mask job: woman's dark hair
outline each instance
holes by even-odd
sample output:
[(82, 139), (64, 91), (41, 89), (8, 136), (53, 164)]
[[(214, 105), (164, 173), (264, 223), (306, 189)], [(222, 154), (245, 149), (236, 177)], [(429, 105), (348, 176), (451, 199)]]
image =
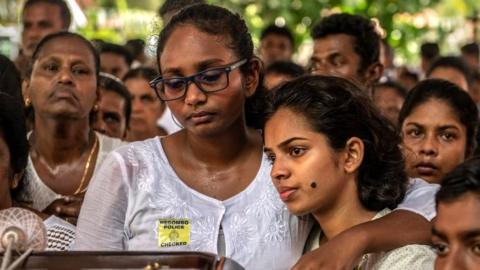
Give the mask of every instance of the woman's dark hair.
[[(5, 93), (0, 92), (0, 133), (3, 137), (8, 148), (10, 156), (10, 167), (13, 174), (18, 174), (23, 173), (27, 165), (29, 149), (29, 145), (27, 139), (27, 135), (25, 123), (26, 121), (23, 108), (23, 104), (15, 98)], [(22, 187), (18, 186), (13, 193), (22, 189)], [(19, 185), (23, 185), (23, 181), (20, 181)]]
[(465, 194), (470, 193), (476, 194), (480, 199), (480, 157), (476, 156), (471, 159), (466, 161), (460, 165), (444, 177), (441, 183), (441, 187), (436, 195), (436, 200), (437, 208), (439, 203), (447, 203), (452, 202), (456, 200)]
[(439, 79), (427, 79), (417, 84), (408, 94), (405, 100), (399, 115), (399, 127), (401, 127), (406, 118), (419, 106), (433, 99), (442, 101), (448, 104), (455, 113), (459, 120), (465, 127), (467, 132), (466, 137), (466, 151), (465, 156), (467, 158), (473, 154), (476, 147), (476, 137), (479, 121), (478, 110), (474, 102), (468, 94), (457, 85), (448, 81)]
[(403, 200), (405, 193), (408, 178), (404, 168), (404, 160), (399, 145), (401, 140), (393, 125), (389, 123), (387, 119), (383, 117), (370, 100), (357, 86), (345, 79), (327, 76), (305, 76), (286, 83), (275, 92), (271, 94), (267, 100), (266, 119), (270, 119), (275, 112), (282, 108), (286, 108), (305, 117), (315, 131), (326, 136), (331, 147), (336, 150), (343, 149), (350, 138), (357, 137), (364, 142), (364, 157), (359, 169), (358, 186), (358, 196), (363, 206), (369, 210), (379, 211), (387, 207), (393, 209)]
[(8, 94), (17, 100), (18, 102), (23, 103), (23, 98), (21, 88), (21, 76), (19, 72), (16, 68), (13, 62), (9, 60), (6, 56), (0, 54), (0, 91)]
[[(205, 4), (196, 4), (181, 10), (174, 16), (160, 33), (157, 46), (157, 62), (159, 71), (161, 72), (160, 59), (166, 44), (171, 34), (178, 26), (191, 25), (208, 34), (219, 36), (228, 37), (227, 42), (227, 46), (236, 53), (239, 59), (245, 59), (250, 60), (255, 58), (253, 42), (247, 26), (244, 20), (237, 14), (235, 14), (224, 8), (218, 6)], [(245, 106), (247, 125), (260, 129), (263, 124), (261, 123), (264, 95), (264, 90), (260, 82), (254, 95), (247, 100)], [(245, 74), (252, 66), (247, 64), (240, 67), (240, 71)]]
[(82, 36), (78, 34), (64, 31), (60, 32), (57, 32), (46, 36), (39, 42), (32, 55), (29, 66), (26, 73), (27, 77), (31, 76), (34, 64), (43, 48), (48, 43), (53, 40), (61, 38), (75, 38), (81, 41), (85, 44), (92, 54), (94, 58), (95, 66), (95, 73), (97, 80), (97, 84), (98, 86), (98, 81), (100, 69), (100, 61), (99, 54), (90, 42)]

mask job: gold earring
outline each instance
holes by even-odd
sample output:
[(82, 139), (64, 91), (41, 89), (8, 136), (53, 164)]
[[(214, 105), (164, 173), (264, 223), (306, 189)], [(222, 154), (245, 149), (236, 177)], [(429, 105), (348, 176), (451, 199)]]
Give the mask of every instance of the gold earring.
[(31, 100), (29, 98), (25, 98), (25, 107), (27, 107), (27, 108), (31, 106)]
[(17, 188), (19, 184), (19, 180), (13, 180), (11, 184), (11, 190), (13, 190)]
[(93, 112), (98, 112), (99, 111), (99, 107), (98, 102), (97, 105), (96, 103), (92, 109)]

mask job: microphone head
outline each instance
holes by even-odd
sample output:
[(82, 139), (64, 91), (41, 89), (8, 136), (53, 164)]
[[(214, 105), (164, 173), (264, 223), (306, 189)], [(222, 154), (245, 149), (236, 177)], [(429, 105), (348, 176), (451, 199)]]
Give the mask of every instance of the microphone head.
[(0, 211), (0, 251), (5, 250), (9, 242), (9, 238), (14, 240), (15, 245), (14, 247), (19, 251), (24, 251), (29, 248), (32, 248), (37, 251), (41, 251), (45, 249), (47, 244), (46, 231), (45, 227), (41, 218), (32, 212), (22, 208), (13, 207), (6, 209)]

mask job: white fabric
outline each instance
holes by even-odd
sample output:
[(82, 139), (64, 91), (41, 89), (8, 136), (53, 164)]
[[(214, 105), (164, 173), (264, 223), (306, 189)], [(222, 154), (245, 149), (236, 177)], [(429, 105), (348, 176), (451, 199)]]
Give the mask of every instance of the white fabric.
[[(436, 254), (430, 246), (424, 245), (408, 245), (386, 252), (371, 253), (363, 256), (361, 261), (359, 267), (354, 269), (371, 270), (426, 270), (433, 269)], [(305, 247), (305, 251), (311, 251), (319, 248), (319, 244), (321, 237), (323, 237), (322, 233), (319, 227), (316, 225), (310, 236)], [(373, 219), (377, 219), (382, 217), (391, 212), (389, 209), (384, 209), (378, 213)]]
[[(56, 193), (47, 186), (40, 178), (36, 171), (31, 159), (29, 155), (26, 171), (25, 186), (20, 195), (22, 199), (33, 203), (31, 207), (41, 212), (54, 201), (63, 197), (63, 195)], [(96, 133), (99, 144), (99, 149), (94, 171), (94, 175), (102, 163), (109, 152), (118, 147), (126, 143), (117, 139), (108, 137), (99, 133)]]
[(157, 121), (157, 126), (164, 128), (167, 133), (170, 134), (174, 133), (182, 129), (173, 119), (174, 116), (172, 114), (167, 105), (162, 115)]
[(430, 221), (436, 216), (435, 199), (435, 195), (441, 185), (435, 184), (431, 184), (419, 178), (412, 178), (408, 187), (404, 200), (395, 210), (406, 210), (417, 213), (425, 218)]
[[(360, 265), (359, 269), (372, 270), (402, 270), (406, 269), (413, 270), (427, 270), (434, 269), (434, 263), (436, 255), (432, 248), (426, 245), (408, 245), (386, 252), (372, 253), (365, 256)], [(375, 219), (382, 217), (390, 212), (390, 209), (385, 209), (377, 214), (374, 218)]]
[[(87, 193), (80, 215), (77, 228), (76, 250), (148, 250), (171, 251), (187, 250), (207, 252), (218, 254), (218, 238), (221, 225), (225, 241), (225, 255), (235, 260), (247, 269), (289, 269), (301, 256), (304, 243), (313, 223), (310, 218), (301, 218), (290, 215), (270, 180), (270, 166), (265, 156), (256, 177), (246, 189), (229, 199), (222, 201), (206, 196), (186, 186), (176, 174), (167, 159), (159, 138), (155, 138), (140, 142), (136, 142), (113, 151), (107, 158), (93, 180)], [(161, 247), (159, 240), (159, 219), (190, 219), (190, 241), (188, 245), (172, 247)]]
[(66, 251), (70, 250), (73, 246), (75, 239), (75, 226), (53, 215), (43, 221), (47, 231), (47, 251)]

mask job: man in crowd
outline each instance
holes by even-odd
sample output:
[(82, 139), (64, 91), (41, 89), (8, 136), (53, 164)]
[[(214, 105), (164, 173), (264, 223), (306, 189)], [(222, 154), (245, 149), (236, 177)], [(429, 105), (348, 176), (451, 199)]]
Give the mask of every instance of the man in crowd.
[(380, 62), (379, 58), (380, 50), (380, 36), (376, 30), (376, 24), (372, 21), (366, 18), (356, 15), (343, 13), (339, 14), (334, 14), (323, 19), (312, 30), (311, 35), (314, 41), (314, 51), (311, 60), (310, 71), (314, 74), (331, 75), (346, 78), (362, 87), (370, 96), (371, 94), (373, 85), (380, 79), (383, 73), (383, 66)]
[(274, 62), (279, 61), (291, 61), (294, 49), (294, 40), (293, 35), (289, 29), (285, 27), (281, 27), (274, 25), (270, 25), (262, 31), (260, 39), (260, 43), (259, 52), (260, 56), (264, 63), (265, 67), (267, 67)]
[(113, 75), (121, 80), (125, 74), (129, 71), (131, 64), (133, 60), (131, 55), (129, 51), (124, 47), (120, 45), (106, 42), (100, 45), (100, 58), (101, 72), (107, 73)]
[(22, 38), (20, 52), (15, 62), (18, 69), (23, 73), (26, 69), (35, 48), (42, 38), (49, 34), (61, 31), (67, 31), (71, 22), (71, 15), (67, 5), (63, 0), (27, 0), (23, 6), (21, 19), (23, 27), (21, 36)]

